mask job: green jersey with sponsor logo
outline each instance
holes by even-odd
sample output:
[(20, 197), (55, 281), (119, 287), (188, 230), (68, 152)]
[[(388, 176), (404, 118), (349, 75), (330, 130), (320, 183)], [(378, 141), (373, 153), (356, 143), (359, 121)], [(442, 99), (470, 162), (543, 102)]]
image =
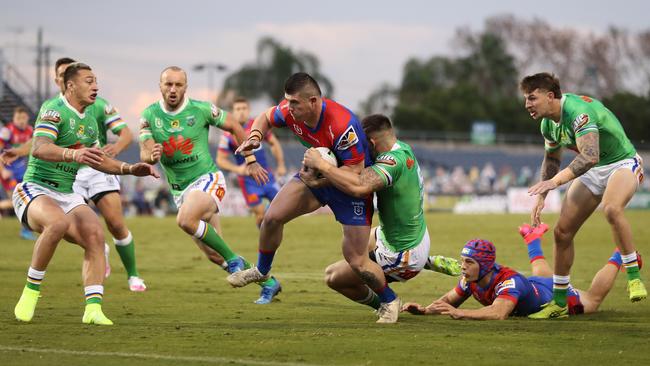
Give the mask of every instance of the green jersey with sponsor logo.
[(410, 146), (398, 140), (390, 151), (379, 154), (371, 167), (383, 180), (385, 188), (377, 192), (377, 203), (384, 242), (395, 252), (411, 249), (420, 243), (426, 231), (423, 208), (423, 180), (418, 163)]
[[(45, 137), (51, 139), (57, 146), (74, 149), (93, 146), (97, 144), (98, 134), (97, 122), (93, 114), (84, 112), (80, 113), (70, 105), (64, 96), (59, 96), (45, 102), (41, 108), (35, 124), (34, 137)], [(32, 156), (29, 161), (28, 167), (23, 181), (35, 183), (63, 193), (71, 193), (73, 184), (78, 170), (82, 165), (75, 162), (50, 162), (38, 159)]]
[(627, 137), (624, 130), (616, 116), (599, 101), (589, 97), (572, 94), (564, 93), (561, 100), (561, 119), (559, 123), (547, 118), (541, 120), (541, 132), (545, 140), (545, 150), (551, 152), (564, 146), (577, 152), (576, 138), (589, 133), (599, 133), (599, 139), (600, 159), (597, 166), (604, 166), (634, 156), (636, 152), (635, 148)]
[(163, 151), (160, 162), (171, 188), (172, 194), (178, 195), (191, 183), (202, 175), (218, 171), (209, 150), (208, 138), (209, 126), (221, 127), (224, 123), (227, 113), (210, 103), (186, 98), (176, 111), (170, 112), (165, 109), (163, 101), (156, 102), (148, 107), (141, 115), (140, 140), (152, 139), (163, 146)]

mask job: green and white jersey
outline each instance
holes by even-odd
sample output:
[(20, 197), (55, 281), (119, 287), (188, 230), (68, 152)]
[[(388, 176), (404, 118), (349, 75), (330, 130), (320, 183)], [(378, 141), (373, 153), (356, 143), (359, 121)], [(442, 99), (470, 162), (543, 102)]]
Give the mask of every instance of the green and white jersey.
[(160, 161), (173, 194), (178, 196), (191, 183), (202, 175), (219, 171), (209, 151), (208, 136), (209, 126), (222, 127), (226, 118), (227, 113), (209, 102), (198, 101), (186, 98), (178, 109), (172, 112), (167, 111), (162, 100), (151, 105), (142, 113), (140, 131), (140, 141), (151, 139), (163, 145), (163, 152)]
[(561, 119), (559, 123), (547, 118), (541, 120), (541, 132), (545, 140), (545, 150), (551, 152), (563, 147), (577, 151), (576, 138), (589, 133), (599, 133), (600, 160), (596, 166), (601, 166), (632, 157), (636, 154), (636, 150), (626, 135), (624, 130), (616, 116), (599, 101), (589, 97), (572, 94), (564, 93), (561, 100)]
[(121, 130), (127, 126), (116, 109), (106, 100), (100, 97), (97, 97), (95, 103), (87, 107), (86, 113), (93, 114), (98, 123), (98, 140), (101, 147), (107, 144), (107, 133), (109, 129), (113, 134), (117, 135)]
[[(34, 137), (45, 137), (50, 139), (59, 147), (75, 149), (96, 146), (98, 137), (98, 130), (97, 123), (93, 115), (85, 112), (81, 113), (69, 104), (65, 97), (60, 95), (45, 102), (41, 108), (35, 124)], [(46, 186), (56, 191), (64, 193), (71, 193), (77, 172), (81, 164), (74, 162), (50, 162), (38, 159), (32, 156), (29, 161), (28, 167), (23, 180)]]
[(380, 222), (382, 229), (383, 239), (392, 250), (397, 252), (410, 249), (418, 245), (421, 241), (426, 231), (423, 208), (423, 180), (419, 166), (411, 147), (405, 143), (397, 141), (389, 152), (379, 154), (371, 168), (381, 177), (385, 184), (385, 188), (377, 192), (377, 202)]

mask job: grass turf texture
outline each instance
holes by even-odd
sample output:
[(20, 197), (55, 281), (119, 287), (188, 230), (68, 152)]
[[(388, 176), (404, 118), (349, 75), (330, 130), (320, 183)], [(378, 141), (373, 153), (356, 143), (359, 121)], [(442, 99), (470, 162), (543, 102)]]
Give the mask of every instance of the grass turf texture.
[[(116, 324), (111, 327), (86, 326), (81, 323), (84, 304), (80, 273), (82, 253), (79, 247), (62, 242), (47, 272), (34, 319), (27, 325), (14, 320), (13, 309), (23, 287), (33, 245), (18, 238), (17, 220), (0, 220), (0, 273), (0, 365), (80, 365), (90, 363), (97, 365), (205, 365), (209, 364), (294, 365), (411, 365), (445, 363), (464, 364), (534, 364), (563, 363), (578, 360), (585, 364), (623, 363), (650, 364), (647, 336), (650, 332), (650, 299), (633, 305), (627, 298), (624, 273), (620, 273), (615, 286), (597, 314), (552, 321), (536, 321), (512, 318), (506, 321), (457, 321), (444, 316), (415, 316), (403, 313), (397, 325), (377, 325), (371, 309), (352, 302), (333, 292), (322, 281), (324, 267), (340, 258), (341, 228), (330, 215), (299, 218), (286, 226), (283, 245), (276, 256), (273, 272), (282, 283), (283, 291), (271, 305), (262, 306), (253, 304), (259, 293), (259, 286), (231, 289), (225, 280), (225, 272), (206, 260), (188, 237), (177, 228), (173, 219), (135, 218), (127, 221), (135, 238), (139, 269), (148, 286), (147, 293), (128, 292), (125, 274), (115, 250), (111, 251), (113, 274), (105, 283), (104, 311)], [(525, 245), (517, 233), (517, 226), (528, 218), (524, 215), (466, 215), (432, 214), (426, 216), (432, 240), (431, 253), (457, 257), (462, 244), (468, 239), (479, 237), (491, 240), (496, 244), (498, 262), (530, 274)], [(593, 275), (606, 261), (614, 248), (608, 226), (601, 213), (596, 213), (585, 225), (576, 238), (576, 258), (572, 273), (572, 283), (578, 288), (587, 289)], [(426, 305), (455, 285), (456, 279), (424, 271), (408, 283), (392, 285), (404, 301), (416, 301)], [(256, 262), (257, 232), (252, 218), (223, 218), (222, 225), (227, 242), (252, 262)], [(650, 254), (650, 212), (628, 212), (639, 252)], [(552, 235), (547, 233), (543, 247), (547, 258), (552, 259)], [(546, 215), (547, 223), (553, 224), (558, 216)], [(645, 268), (642, 274), (650, 286), (650, 276)], [(463, 306), (478, 307), (472, 298)]]

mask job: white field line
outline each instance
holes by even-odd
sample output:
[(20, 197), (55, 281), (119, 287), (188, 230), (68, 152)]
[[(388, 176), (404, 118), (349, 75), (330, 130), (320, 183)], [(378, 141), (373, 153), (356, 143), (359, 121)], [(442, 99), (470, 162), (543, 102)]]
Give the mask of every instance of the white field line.
[(93, 356), (112, 357), (135, 358), (158, 360), (180, 361), (189, 362), (196, 362), (212, 364), (235, 364), (248, 365), (271, 366), (320, 366), (312, 364), (289, 362), (267, 361), (221, 357), (195, 356), (181, 356), (154, 354), (119, 352), (84, 351), (61, 349), (49, 349), (11, 346), (0, 345), (0, 351), (11, 352), (21, 352), (51, 354), (59, 354), (77, 356)]

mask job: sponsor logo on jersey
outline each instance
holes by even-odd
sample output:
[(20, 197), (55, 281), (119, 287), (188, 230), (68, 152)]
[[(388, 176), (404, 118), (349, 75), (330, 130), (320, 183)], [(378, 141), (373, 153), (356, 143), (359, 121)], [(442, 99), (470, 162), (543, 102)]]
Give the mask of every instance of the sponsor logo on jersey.
[(408, 158), (407, 157), (406, 164), (406, 165), (409, 170), (413, 167), (415, 163), (414, 159)]
[(395, 166), (397, 163), (393, 156), (385, 154), (377, 157), (375, 163), (378, 164), (382, 164), (390, 166)]
[(585, 95), (579, 97), (584, 101), (589, 103), (593, 102), (593, 99), (587, 96), (583, 96)]
[(84, 125), (79, 125), (79, 127), (76, 133), (77, 138), (82, 139), (84, 137), (85, 127)]
[(190, 127), (194, 125), (195, 123), (195, 116), (188, 116), (186, 119), (186, 124)]
[(107, 115), (111, 115), (117, 113), (117, 111), (112, 105), (108, 104), (107, 104), (104, 109), (104, 113)]
[(180, 122), (177, 118), (176, 120), (171, 121), (170, 125), (172, 130), (180, 130)]
[(343, 134), (341, 138), (340, 138), (337, 146), (335, 147), (339, 150), (345, 150), (355, 145), (358, 141), (358, 136), (353, 127), (354, 126), (349, 126)]
[(158, 128), (162, 128), (162, 120), (159, 118), (155, 118), (155, 127)]
[(513, 279), (509, 279), (499, 283), (496, 287), (495, 292), (498, 296), (501, 292), (507, 289), (513, 289), (516, 287), (515, 280)]
[(95, 130), (91, 127), (93, 126), (88, 126), (87, 130), (87, 134), (89, 137), (94, 138), (95, 136)]
[(214, 119), (218, 119), (221, 115), (222, 114), (222, 110), (215, 105), (213, 104), (211, 104), (211, 112), (212, 116)]
[(59, 112), (55, 110), (47, 110), (41, 115), (40, 119), (44, 121), (55, 123), (59, 123), (61, 119), (60, 116)]
[(71, 130), (72, 129), (76, 128), (75, 127), (76, 122), (74, 118), (70, 118), (69, 122)]
[(574, 130), (577, 130), (583, 127), (587, 124), (589, 123), (589, 115), (587, 114), (581, 114), (574, 120), (573, 125)]
[(173, 157), (176, 151), (180, 151), (183, 155), (190, 155), (192, 152), (194, 146), (191, 139), (186, 139), (180, 135), (177, 136), (171, 135), (168, 140), (162, 143), (163, 147), (163, 151), (165, 155), (169, 158)]
[(297, 134), (302, 136), (303, 132), (302, 130), (299, 126), (294, 124), (293, 126), (296, 133)]

